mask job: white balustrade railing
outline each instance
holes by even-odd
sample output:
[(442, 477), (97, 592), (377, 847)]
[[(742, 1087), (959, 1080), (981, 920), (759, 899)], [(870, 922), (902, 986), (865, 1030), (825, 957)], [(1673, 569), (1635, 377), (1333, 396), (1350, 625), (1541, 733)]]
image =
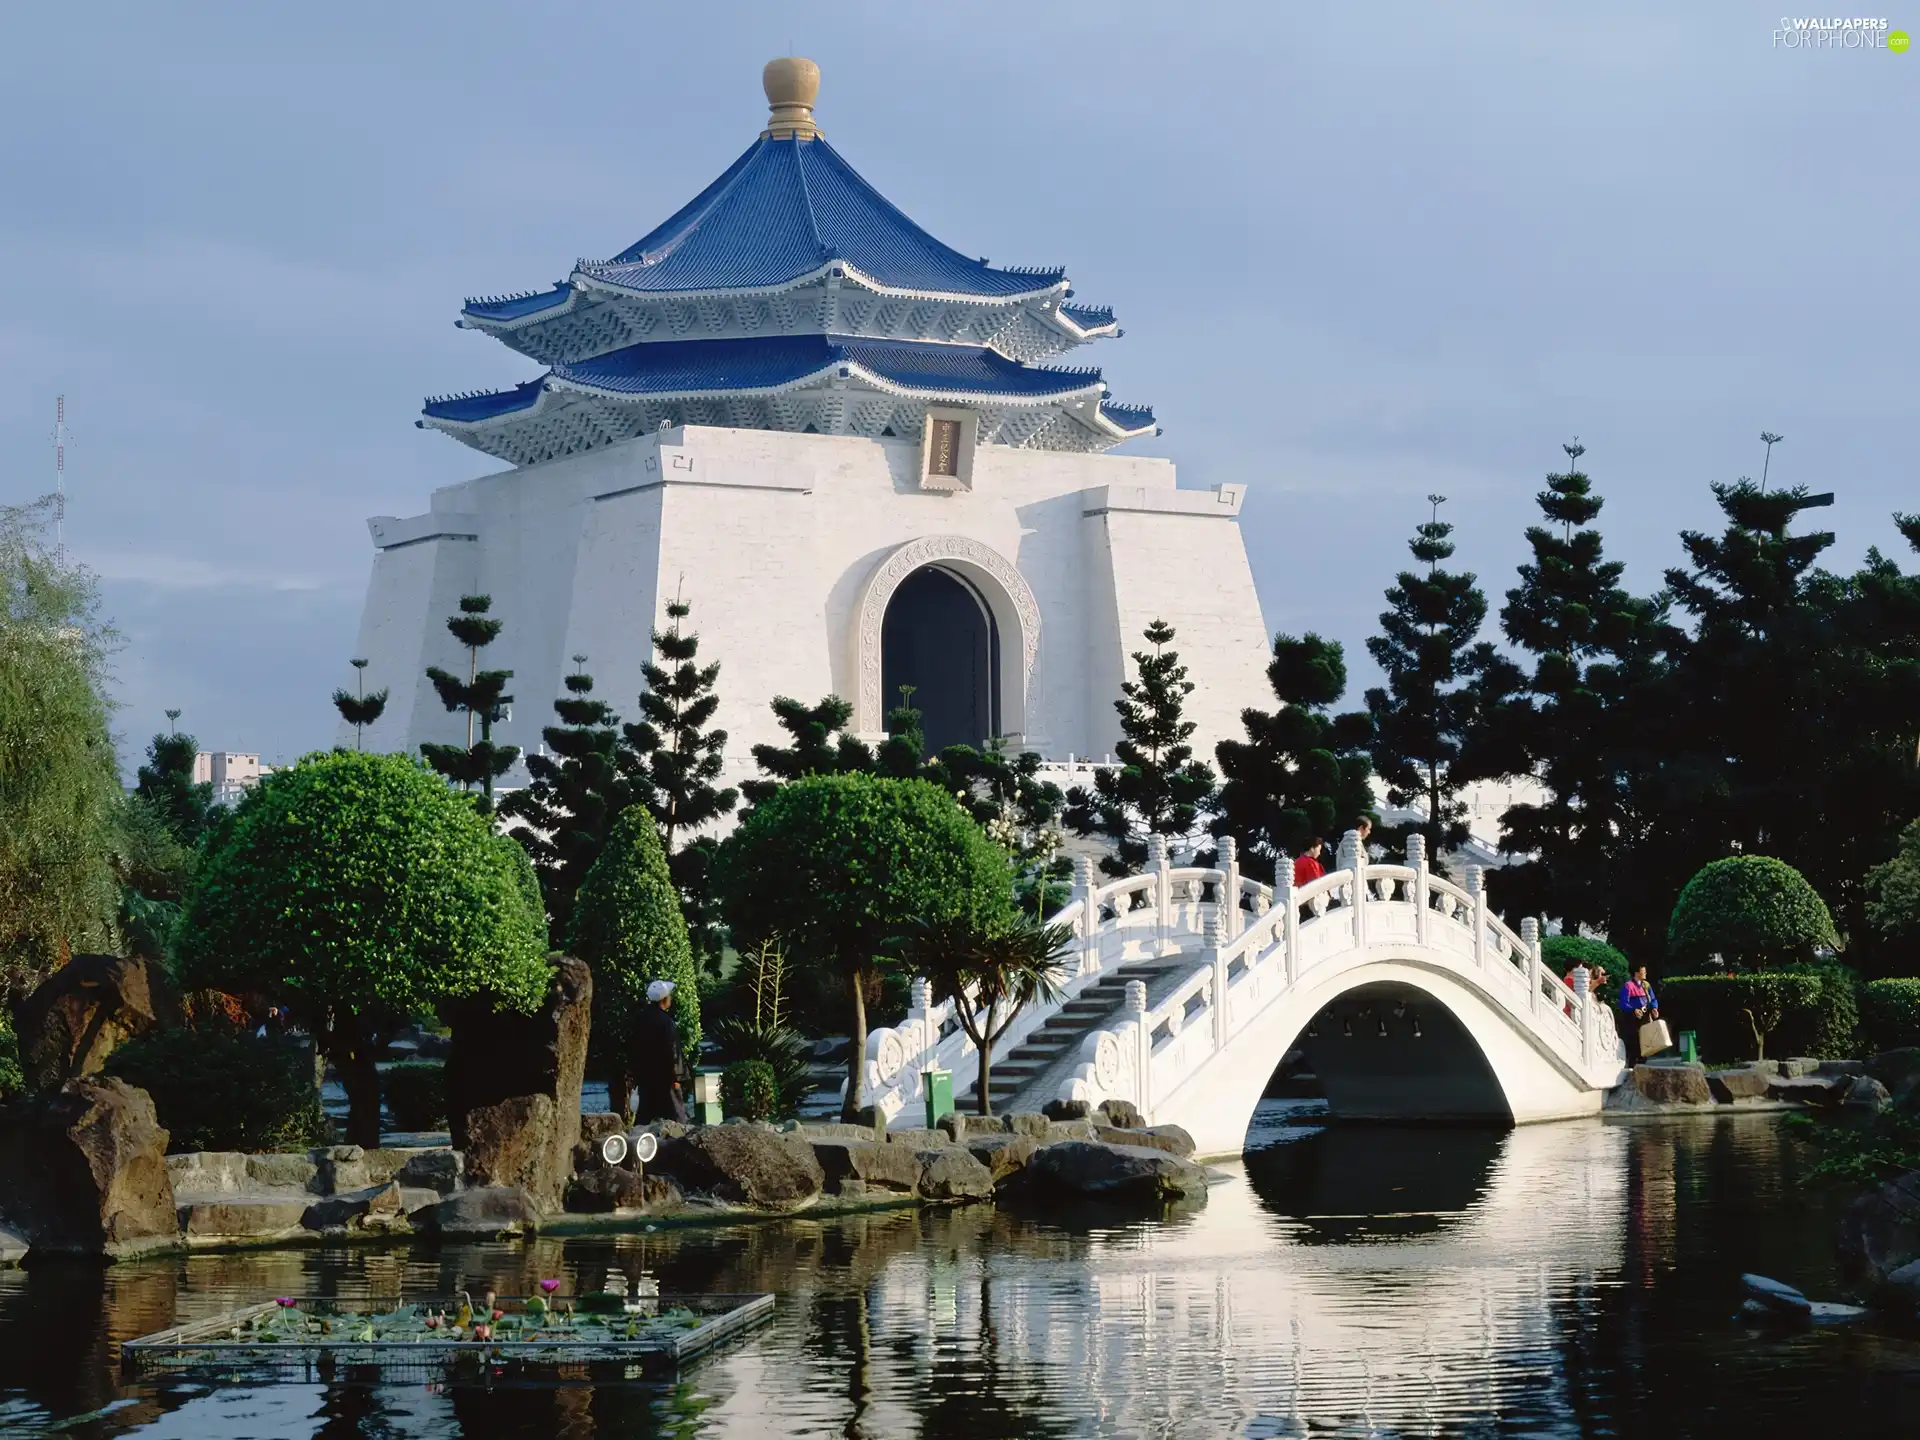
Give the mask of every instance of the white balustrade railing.
[[(1377, 945), (1410, 944), (1469, 976), (1549, 1051), (1578, 1073), (1598, 1077), (1617, 1061), (1620, 1045), (1600, 1006), (1543, 967), (1537, 922), (1525, 919), (1517, 933), (1489, 912), (1482, 871), (1469, 868), (1463, 887), (1429, 870), (1418, 835), (1410, 839), (1410, 865), (1370, 864), (1351, 832), (1342, 845), (1338, 868), (1296, 890), (1284, 861), (1275, 888), (1242, 877), (1233, 840), (1220, 840), (1218, 867), (1171, 867), (1163, 839), (1152, 838), (1144, 872), (1096, 885), (1088, 861), (1077, 861), (1072, 899), (1048, 921), (1072, 927), (1071, 964), (1057, 1004), (1029, 1007), (994, 1047), (996, 1061), (1017, 1048), (1065, 1004), (1123, 966), (1180, 952), (1192, 954), (1194, 967), (1150, 1006), (1144, 984), (1129, 983), (1119, 1023), (1086, 1036), (1064, 1098), (1127, 1098), (1145, 1110), (1231, 1042), (1279, 993), (1316, 969)], [(974, 1081), (975, 1048), (954, 1019), (950, 1002), (933, 1002), (925, 982), (916, 981), (909, 1015), (898, 1025), (875, 1030), (869, 1037), (866, 1080), (869, 1095), (891, 1119), (922, 1100), (927, 1070), (953, 1070), (958, 1092)]]

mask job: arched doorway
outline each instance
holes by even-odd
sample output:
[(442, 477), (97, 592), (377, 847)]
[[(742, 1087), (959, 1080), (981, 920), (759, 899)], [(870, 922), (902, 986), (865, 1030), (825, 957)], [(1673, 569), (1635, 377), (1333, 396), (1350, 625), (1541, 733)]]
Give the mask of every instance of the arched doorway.
[(957, 573), (935, 564), (918, 568), (899, 584), (886, 605), (881, 640), (882, 697), (886, 711), (898, 705), (902, 685), (914, 687), (910, 703), (918, 710), (929, 755), (955, 743), (979, 746), (1001, 731), (998, 711), (1000, 650), (998, 630), (991, 607), (973, 585)]

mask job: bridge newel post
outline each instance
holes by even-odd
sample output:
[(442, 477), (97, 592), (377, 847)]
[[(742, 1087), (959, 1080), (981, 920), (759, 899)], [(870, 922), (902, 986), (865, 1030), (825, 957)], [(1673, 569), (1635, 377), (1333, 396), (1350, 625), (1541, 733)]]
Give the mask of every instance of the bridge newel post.
[(1542, 992), (1540, 928), (1538, 918), (1527, 916), (1521, 920), (1520, 937), (1527, 956), (1526, 971), (1529, 979), (1530, 997), (1529, 1012), (1538, 1013)]
[(1135, 1085), (1134, 1104), (1150, 1119), (1150, 1084), (1151, 1038), (1147, 1023), (1147, 991), (1144, 981), (1128, 981), (1125, 992), (1125, 1009), (1134, 1026), (1136, 1046)]
[(1572, 980), (1574, 1015), (1579, 1034), (1581, 1060), (1584, 1066), (1590, 1059), (1591, 976), (1585, 965), (1576, 965), (1572, 972)]
[(1298, 973), (1299, 906), (1295, 897), (1293, 859), (1282, 852), (1277, 856), (1274, 887), (1276, 904), (1282, 907), (1284, 977), (1290, 985)]
[(1222, 835), (1217, 842), (1218, 867), (1223, 873), (1217, 894), (1216, 913), (1221, 917), (1223, 933), (1228, 940), (1236, 939), (1242, 930), (1240, 910), (1241, 878), (1235, 837)]
[(1147, 869), (1154, 877), (1154, 887), (1159, 947), (1164, 949), (1169, 940), (1172, 921), (1172, 899), (1167, 837), (1152, 833), (1147, 840)]
[(1483, 867), (1470, 865), (1465, 872), (1466, 888), (1473, 901), (1473, 950), (1474, 962), (1477, 968), (1484, 968), (1486, 963), (1487, 903)]
[(1415, 906), (1416, 942), (1424, 946), (1428, 939), (1429, 878), (1424, 835), (1413, 833), (1408, 836), (1405, 844), (1406, 860), (1415, 873), (1411, 896)]
[(1339, 849), (1339, 867), (1350, 874), (1348, 902), (1351, 908), (1354, 944), (1356, 948), (1364, 948), (1366, 941), (1366, 866), (1368, 857), (1357, 830), (1349, 830), (1343, 835)]
[(1227, 1019), (1226, 1002), (1228, 978), (1221, 923), (1217, 916), (1210, 916), (1205, 920), (1203, 930), (1203, 950), (1212, 971), (1212, 1026), (1215, 1054), (1224, 1050), (1227, 1036)]
[(1080, 944), (1079, 973), (1084, 976), (1094, 973), (1099, 969), (1098, 942), (1099, 916), (1093, 893), (1094, 888), (1093, 867), (1090, 856), (1075, 856), (1073, 864), (1073, 898), (1082, 904), (1077, 925)]

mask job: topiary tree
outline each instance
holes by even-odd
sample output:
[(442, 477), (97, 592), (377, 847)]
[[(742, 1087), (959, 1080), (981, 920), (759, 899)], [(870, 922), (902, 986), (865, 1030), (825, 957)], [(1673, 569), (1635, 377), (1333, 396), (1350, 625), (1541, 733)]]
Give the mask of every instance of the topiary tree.
[(378, 1145), (380, 1118), (378, 1059), (384, 1034), (401, 1021), (452, 1001), (485, 996), (505, 1007), (530, 1011), (543, 1000), (549, 979), (545, 922), (529, 865), (515, 843), (494, 834), (476, 808), (411, 757), (342, 751), (310, 755), (250, 791), (196, 874), (176, 934), (176, 958), (186, 987), (260, 993), (287, 1006), (339, 1070), (349, 1098), (348, 1143)]
[(1769, 856), (1743, 855), (1712, 861), (1697, 872), (1680, 892), (1669, 926), (1668, 950), (1682, 962), (1702, 963), (1717, 955), (1726, 970), (1754, 970), (1813, 960), (1817, 948), (1837, 948), (1839, 940), (1825, 902), (1795, 868)]
[(589, 1061), (596, 1075), (606, 1079), (615, 1109), (625, 1118), (631, 1115), (629, 1098), (635, 1073), (634, 1026), (649, 982), (660, 978), (675, 983), (671, 1007), (686, 1054), (693, 1054), (702, 1036), (697, 979), (688, 933), (656, 824), (645, 806), (632, 805), (622, 812), (578, 891), (568, 941), (570, 951), (588, 963), (594, 974), (593, 1011)]
[(1862, 1021), (1867, 1040), (1874, 1049), (1882, 1051), (1906, 1047), (1920, 1047), (1920, 978), (1889, 978), (1871, 982), (1864, 986), (1861, 997)]
[(1920, 941), (1920, 820), (1904, 827), (1901, 834), (1899, 852), (1893, 859), (1871, 869), (1866, 878), (1867, 899), (1864, 908), (1868, 922), (1889, 940), (1900, 942)]
[(864, 1107), (863, 1080), (868, 1016), (889, 942), (916, 924), (966, 917), (982, 925), (1004, 922), (1012, 907), (1009, 860), (949, 794), (924, 781), (845, 774), (809, 776), (779, 787), (761, 801), (720, 850), (716, 876), (736, 945), (745, 949), (777, 935), (791, 957), (844, 985), (853, 1035), (845, 1107), (849, 1117)]

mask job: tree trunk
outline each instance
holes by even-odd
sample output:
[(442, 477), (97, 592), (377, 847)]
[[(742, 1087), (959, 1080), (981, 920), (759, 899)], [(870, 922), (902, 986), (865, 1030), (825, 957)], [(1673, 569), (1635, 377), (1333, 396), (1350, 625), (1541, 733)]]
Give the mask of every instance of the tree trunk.
[(631, 1127), (634, 1119), (634, 1111), (632, 1102), (633, 1086), (632, 1077), (622, 1069), (607, 1076), (610, 1109), (618, 1115), (623, 1127)]
[(864, 1059), (867, 1046), (867, 1021), (865, 995), (867, 968), (861, 965), (850, 972), (854, 1015), (854, 1030), (848, 1062), (847, 1092), (843, 1107), (843, 1120), (852, 1121), (864, 1107)]
[(990, 1091), (991, 1059), (992, 1045), (996, 1037), (993, 1027), (994, 1007), (990, 1005), (986, 1017), (986, 1024), (982, 1030), (983, 1039), (977, 1041), (979, 1064), (976, 1103), (977, 1113), (984, 1118), (992, 1115)]
[(378, 1149), (381, 1129), (381, 1088), (376, 1063), (378, 1045), (363, 1020), (358, 1017), (345, 1017), (334, 1029), (334, 1060), (349, 1101), (346, 1143)]

